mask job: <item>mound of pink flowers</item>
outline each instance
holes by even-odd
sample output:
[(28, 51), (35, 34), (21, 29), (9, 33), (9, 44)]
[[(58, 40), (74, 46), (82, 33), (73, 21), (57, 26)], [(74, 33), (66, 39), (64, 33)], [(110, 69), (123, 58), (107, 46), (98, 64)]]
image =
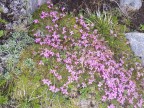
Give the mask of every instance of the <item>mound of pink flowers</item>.
[[(139, 107), (141, 108), (144, 102), (140, 95), (137, 91), (137, 88), (135, 82), (131, 80), (132, 70), (125, 70), (123, 67), (123, 61), (117, 63), (113, 58), (113, 54), (106, 45), (106, 43), (102, 40), (97, 32), (97, 30), (91, 31), (92, 24), (87, 24), (84, 20), (82, 16), (80, 18), (74, 17), (76, 22), (72, 29), (65, 26), (59, 27), (58, 21), (65, 17), (67, 14), (64, 12), (65, 8), (61, 8), (61, 13), (53, 9), (54, 7), (52, 3), (48, 0), (48, 8), (52, 10), (48, 12), (41, 12), (40, 18), (44, 20), (47, 18), (51, 19), (53, 24), (48, 24), (45, 28), (49, 33), (41, 37), (39, 33), (35, 33), (35, 43), (42, 45), (46, 45), (50, 48), (41, 49), (39, 54), (46, 59), (54, 58), (57, 63), (61, 63), (65, 68), (69, 74), (67, 77), (67, 81), (61, 86), (59, 87), (55, 84), (49, 79), (42, 79), (43, 83), (47, 85), (50, 91), (55, 93), (60, 92), (65, 95), (69, 95), (68, 85), (74, 83), (83, 87), (87, 87), (92, 84), (95, 84), (96, 80), (96, 73), (103, 80), (98, 84), (99, 90), (103, 90), (106, 94), (102, 97), (102, 101), (106, 101), (117, 100), (123, 107), (127, 103), (132, 104), (135, 108)], [(54, 66), (53, 68), (49, 70), (49, 74), (52, 74), (58, 81), (62, 81), (63, 77), (58, 71), (58, 66)], [(38, 65), (45, 65), (45, 62), (41, 60)], [(37, 24), (41, 22), (36, 19), (35, 18), (34, 23)], [(116, 108), (112, 103), (108, 108)], [(82, 78), (85, 73), (87, 76), (86, 78)], [(65, 54), (65, 57), (62, 55)]]

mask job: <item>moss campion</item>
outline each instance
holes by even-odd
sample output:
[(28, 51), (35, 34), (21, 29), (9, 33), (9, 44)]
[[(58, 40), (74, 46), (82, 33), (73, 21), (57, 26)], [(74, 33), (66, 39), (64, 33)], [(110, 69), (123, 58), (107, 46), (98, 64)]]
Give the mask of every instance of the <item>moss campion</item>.
[[(111, 100), (117, 100), (121, 106), (125, 105), (126, 103), (131, 104), (136, 108), (138, 107), (142, 107), (143, 103), (143, 100), (137, 90), (135, 82), (131, 80), (132, 70), (125, 70), (122, 66), (124, 61), (117, 63), (113, 58), (113, 54), (106, 45), (105, 41), (100, 38), (97, 30), (91, 31), (91, 29), (93, 26), (92, 24), (90, 25), (85, 22), (82, 16), (78, 17), (73, 17), (70, 19), (64, 20), (68, 14), (63, 10), (65, 10), (64, 6), (61, 10), (61, 12), (57, 11), (53, 5), (49, 0), (47, 3), (47, 8), (49, 8), (49, 11), (42, 11), (40, 15), (41, 20), (35, 19), (34, 21), (35, 25), (37, 24), (41, 24), (41, 21), (49, 19), (51, 23), (46, 23), (44, 28), (46, 32), (42, 35), (41, 31), (37, 30), (34, 34), (36, 43), (42, 46), (46, 46), (45, 48), (41, 48), (37, 54), (43, 58), (39, 61), (39, 65), (44, 65), (50, 67), (47, 71), (48, 75), (44, 76), (42, 80), (43, 84), (47, 85), (50, 91), (55, 93), (60, 92), (65, 95), (69, 95), (70, 92), (69, 85), (74, 85), (78, 88), (83, 87), (87, 87), (95, 83), (97, 74), (101, 79), (98, 85), (99, 90), (103, 90), (105, 94), (103, 94), (102, 101), (106, 101), (111, 102)], [(107, 107), (110, 108), (115, 108), (115, 105), (112, 104)], [(73, 20), (75, 23), (68, 25), (70, 23), (69, 20)]]

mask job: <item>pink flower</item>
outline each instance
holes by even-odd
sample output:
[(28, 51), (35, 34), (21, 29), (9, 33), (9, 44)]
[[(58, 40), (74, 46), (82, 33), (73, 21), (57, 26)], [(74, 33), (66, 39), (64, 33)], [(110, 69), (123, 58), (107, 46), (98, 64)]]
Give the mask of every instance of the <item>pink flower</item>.
[(73, 35), (75, 33), (72, 31), (70, 31), (70, 35)]
[(35, 41), (37, 43), (39, 43), (41, 40), (41, 38), (36, 38)]
[(83, 30), (82, 29), (78, 30), (81, 32), (79, 33), (83, 33)]
[(63, 27), (62, 30), (62, 34), (65, 34), (66, 32), (66, 27)]
[(94, 27), (94, 23), (93, 24), (92, 22), (91, 27)]
[(108, 108), (115, 108), (115, 107), (112, 103), (109, 107), (108, 105)]
[(60, 89), (62, 93), (63, 94), (67, 95), (68, 94), (67, 89), (63, 88), (65, 87), (60, 87)]
[(42, 59), (39, 63), (39, 65), (44, 65), (44, 62), (43, 64)]
[(106, 101), (107, 97), (106, 96), (102, 96), (102, 101)]
[(61, 74), (60, 76), (59, 74), (57, 77), (58, 80), (61, 80), (62, 78)]
[[(77, 83), (74, 85), (82, 85), (82, 87), (85, 87), (91, 84), (97, 80), (95, 74), (99, 75), (100, 79), (101, 79), (99, 83), (98, 84), (99, 90), (104, 90), (105, 94), (102, 98), (102, 101), (110, 101), (114, 99), (123, 105), (126, 101), (137, 106), (141, 107), (143, 103), (141, 99), (141, 96), (138, 91), (136, 83), (132, 80), (132, 73), (135, 69), (136, 68), (127, 69), (123, 68), (124, 62), (121, 58), (119, 63), (114, 60), (112, 52), (109, 49), (106, 44), (104, 40), (98, 40), (100, 39), (97, 30), (94, 30), (92, 33), (89, 31), (91, 26), (94, 26), (94, 24), (87, 24), (84, 20), (83, 15), (79, 18), (76, 17), (76, 23), (73, 27), (79, 31), (81, 37), (76, 39), (73, 35), (74, 35), (74, 31), (72, 31), (68, 28), (66, 27), (59, 27), (57, 21), (62, 19), (66, 14), (63, 13), (65, 12), (60, 13), (57, 11), (53, 11), (56, 9), (49, 9), (50, 11), (49, 12), (45, 12), (43, 11), (40, 16), (43, 20), (46, 17), (52, 20), (53, 24), (49, 25), (48, 24), (45, 28), (48, 33), (43, 35), (46, 35), (42, 37), (41, 38), (41, 34), (38, 32), (34, 34), (36, 38), (35, 42), (41, 45), (46, 45), (46, 49), (41, 48), (39, 52), (38, 50), (37, 56), (39, 54), (46, 59), (51, 60), (51, 58), (54, 62), (53, 66), (49, 69), (49, 74), (56, 78), (57, 83), (59, 83), (63, 85), (60, 89), (55, 86), (56, 85), (51, 85), (51, 81), (47, 79), (43, 79), (43, 83), (48, 85), (50, 90), (51, 91), (55, 93), (59, 91), (63, 94), (67, 96), (69, 88), (69, 84)], [(67, 74), (63, 74), (64, 76), (60, 75), (59, 72), (59, 68), (66, 68), (64, 69), (66, 73)], [(52, 8), (53, 4), (49, 1), (48, 2), (48, 8)], [(140, 72), (137, 75), (137, 80), (142, 76)], [(112, 103), (109, 107), (110, 108), (115, 108), (115, 107)], [(64, 77), (67, 77), (65, 82), (61, 81)], [(44, 64), (41, 60), (39, 63), (40, 65), (44, 65)], [(37, 23), (40, 22), (36, 19), (33, 23)], [(85, 74), (89, 76), (85, 78), (82, 78)], [(63, 41), (69, 42), (65, 45)], [(62, 7), (62, 11), (66, 10)], [(137, 104), (135, 101), (132, 100), (137, 100)], [(60, 67), (62, 63), (63, 67)], [(83, 82), (81, 84), (81, 78)], [(140, 66), (135, 65), (139, 68)], [(71, 36), (66, 36), (69, 34)]]
[(49, 25), (45, 27), (47, 28), (45, 29), (48, 29), (49, 31), (50, 27)]
[(67, 39), (67, 36), (65, 34), (64, 39)]
[(47, 13), (43, 11), (42, 12), (40, 18), (43, 19), (48, 16), (48, 13)]
[(50, 86), (49, 89), (50, 91), (55, 92), (56, 87), (53, 85), (54, 86)]
[(42, 51), (41, 55), (42, 55), (46, 58), (48, 58), (52, 56), (54, 56), (54, 52), (51, 51), (47, 49), (44, 49), (44, 51)]
[(40, 20), (36, 19), (33, 21), (35, 24), (39, 23), (39, 21)]
[(84, 83), (82, 83), (82, 87), (84, 88), (88, 86)]
[(52, 69), (50, 69), (50, 73), (55, 74), (56, 72), (56, 70)]
[(103, 85), (102, 82), (99, 82), (98, 87), (101, 87)]
[(57, 58), (57, 62), (61, 62), (63, 60), (61, 58)]
[(54, 31), (53, 35), (52, 35), (54, 39), (58, 39), (60, 37), (57, 33), (56, 35), (56, 31)]
[(57, 28), (59, 26), (56, 24), (53, 26)]
[(139, 108), (142, 108), (144, 104), (144, 103), (143, 99), (140, 99), (137, 104)]
[(43, 83), (48, 85), (49, 87), (51, 83), (51, 81), (47, 79), (43, 79), (43, 81), (42, 79)]
[(75, 30), (77, 27), (76, 23), (74, 26)]
[(65, 7), (61, 7), (63, 8), (60, 10), (64, 11), (65, 9)]

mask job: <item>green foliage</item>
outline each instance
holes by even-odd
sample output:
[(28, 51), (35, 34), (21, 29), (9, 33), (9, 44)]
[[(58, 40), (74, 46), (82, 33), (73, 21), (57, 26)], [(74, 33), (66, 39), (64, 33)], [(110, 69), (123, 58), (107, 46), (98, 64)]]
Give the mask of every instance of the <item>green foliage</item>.
[(79, 90), (80, 92), (80, 94), (82, 98), (86, 98), (89, 92), (90, 92), (90, 88), (86, 87), (84, 88), (83, 88)]
[(3, 10), (0, 6), (0, 13), (4, 12), (3, 11)]
[(0, 23), (7, 24), (7, 21), (3, 19), (0, 18)]
[(141, 24), (140, 26), (140, 30), (143, 31), (144, 31), (144, 24)]
[(9, 80), (4, 77), (5, 76), (0, 76), (0, 105), (8, 104), (9, 99), (8, 101), (10, 94), (11, 96), (11, 92), (13, 87), (13, 83), (11, 79), (9, 79)]
[[(45, 66), (39, 66), (38, 63), (41, 58), (40, 56), (36, 55), (33, 54), (34, 51), (38, 51), (41, 46), (40, 46), (36, 44), (33, 45), (28, 47), (24, 50), (23, 50), (19, 59), (20, 60), (18, 63), (16, 68), (20, 71), (19, 73), (15, 73), (15, 71), (12, 72), (14, 77), (14, 85), (13, 92), (11, 97), (15, 100), (16, 106), (20, 108), (29, 108), (33, 107), (35, 108), (39, 108), (43, 107), (46, 108), (51, 106), (51, 108), (56, 108), (60, 107), (67, 108), (75, 108), (71, 106), (75, 106), (76, 107), (72, 102), (71, 100), (64, 96), (60, 93), (54, 94), (56, 93), (51, 93), (46, 85), (43, 85), (42, 80), (44, 77), (49, 76), (48, 71), (49, 67), (47, 65)], [(42, 47), (44, 47), (43, 45)], [(52, 64), (52, 61), (51, 62)]]
[[(45, 78), (46, 79), (50, 79), (55, 86), (58, 87), (62, 86), (67, 80), (67, 78), (69, 75), (69, 74), (66, 69), (66, 66), (62, 63), (58, 63), (55, 58), (51, 58), (47, 59), (40, 56), (38, 55), (40, 54), (32, 54), (32, 52), (36, 52), (37, 53), (41, 51), (40, 49), (46, 49), (44, 48), (50, 49), (48, 46), (34, 44), (33, 46), (29, 47), (22, 52), (21, 55), (20, 61), (18, 64), (17, 68), (19, 68), (24, 75), (25, 71), (26, 73), (35, 74), (40, 77), (41, 80)], [(53, 25), (53, 24), (50, 18), (41, 19), (40, 16), (40, 15), (42, 11), (47, 12), (49, 12), (49, 10), (46, 5), (42, 5), (33, 15), (33, 19), (38, 19), (39, 23), (37, 24), (32, 24), (29, 30), (29, 35), (33, 36), (34, 33), (39, 32), (44, 36), (47, 34), (49, 34), (48, 30), (46, 28), (47, 25)], [(71, 14), (69, 14), (64, 17), (64, 18), (57, 21), (57, 23), (61, 28), (63, 27), (67, 27), (69, 31), (73, 31), (75, 35), (75, 38), (79, 38), (80, 36), (79, 32), (78, 32), (82, 27), (78, 25), (78, 29), (75, 29), (74, 26), (76, 24), (76, 20), (75, 17)], [(59, 81), (49, 72), (51, 68), (52, 69), (56, 67), (54, 66), (58, 66), (57, 68), (59, 69), (58, 72), (63, 78)], [(53, 94), (56, 98), (58, 95), (59, 99), (57, 100), (61, 101), (60, 104), (64, 104), (64, 102), (68, 102), (68, 99), (67, 99), (59, 93), (55, 93), (57, 94)], [(80, 93), (83, 98), (87, 98), (86, 97), (90, 90), (88, 89), (90, 88), (84, 88), (80, 90)], [(78, 92), (77, 91), (76, 84), (72, 84), (68, 87), (69, 89), (67, 90), (72, 91), (70, 94), (71, 95), (73, 95), (74, 93), (73, 91)], [(32, 60), (34, 62), (35, 66), (34, 67), (36, 68), (29, 68), (33, 66), (29, 66), (25, 64), (27, 63), (24, 62), (27, 58)], [(88, 74), (83, 74), (79, 82), (81, 83), (83, 80), (88, 78), (89, 77)], [(59, 51), (62, 58), (65, 58), (65, 52)], [(45, 65), (38, 65), (38, 64), (41, 59), (43, 61)], [(59, 50), (51, 49), (54, 52), (58, 51)], [(31, 94), (30, 90), (26, 92), (29, 94)], [(46, 93), (51, 94), (49, 90), (46, 91), (48, 92)], [(68, 44), (68, 42), (65, 42), (65, 44)], [(78, 48), (73, 49), (76, 50), (80, 48)], [(43, 97), (44, 100), (47, 97)], [(31, 79), (32, 78), (28, 78), (27, 80)], [(35, 76), (33, 76), (33, 80), (35, 77)], [(60, 34), (60, 36), (64, 36), (62, 35)], [(28, 95), (25, 97), (29, 97)], [(31, 86), (27, 87), (30, 88)], [(36, 93), (38, 90), (37, 88)], [(62, 101), (63, 99), (65, 101)], [(56, 107), (57, 106), (53, 107), (56, 108)], [(19, 78), (22, 79), (24, 78)], [(33, 81), (32, 79), (31, 82)], [(18, 87), (21, 88), (23, 87)], [(31, 76), (33, 75), (29, 75)], [(15, 94), (17, 94), (16, 92)], [(73, 96), (69, 96), (71, 97)], [(36, 103), (35, 101), (34, 103)], [(61, 31), (60, 32), (61, 34)]]
[(20, 32), (16, 32), (11, 35), (13, 36), (9, 38), (4, 45), (0, 45), (0, 54), (3, 55), (3, 54), (7, 55), (6, 59), (5, 60), (7, 64), (7, 69), (4, 71), (8, 72), (13, 70), (15, 66), (19, 59), (19, 57), (21, 50), (28, 46), (29, 45), (33, 43), (33, 39), (26, 34), (28, 33)]
[(8, 98), (3, 96), (0, 96), (0, 106), (2, 104), (6, 104), (8, 100)]
[[(39, 55), (41, 49), (46, 49), (44, 48), (50, 49), (48, 46), (34, 44), (33, 46), (28, 47), (24, 50), (23, 51), (20, 56), (20, 60), (18, 63), (17, 67), (21, 72), (20, 76), (16, 79), (15, 84), (16, 84), (15, 88), (15, 92), (13, 96), (16, 100), (21, 100), (17, 103), (21, 105), (22, 100), (23, 100), (25, 101), (23, 102), (28, 104), (28, 101), (30, 106), (34, 104), (40, 103), (40, 105), (48, 106), (53, 105), (52, 107), (55, 108), (65, 105), (67, 105), (64, 107), (73, 108), (74, 106), (72, 102), (71, 104), (70, 98), (66, 97), (60, 93), (51, 93), (48, 89), (48, 87), (43, 85), (42, 83), (42, 79), (50, 79), (55, 86), (58, 87), (62, 86), (67, 80), (67, 78), (69, 74), (66, 69), (66, 66), (62, 63), (58, 63), (55, 58), (52, 58), (48, 59), (44, 58)], [(46, 18), (43, 20), (39, 17), (42, 11), (49, 11), (47, 7), (47, 6), (44, 5), (38, 9), (33, 15), (33, 19), (38, 19), (40, 23), (36, 24), (32, 24), (30, 28), (29, 33), (32, 37), (35, 31), (40, 31), (42, 35), (48, 34), (48, 31), (44, 28), (48, 25), (49, 25), (53, 24), (51, 20), (52, 19)], [(62, 19), (61, 19), (57, 22), (60, 28), (65, 26), (76, 33), (76, 38), (77, 38), (81, 35), (77, 33), (78, 31), (81, 27), (77, 25), (79, 29), (74, 29), (74, 25), (76, 24), (76, 21), (73, 15), (67, 15)], [(56, 67), (54, 66), (59, 66), (56, 68), (60, 69), (58, 71), (63, 78), (59, 82), (49, 71), (54, 68)], [(77, 91), (76, 87), (74, 85), (76, 84), (72, 84), (70, 85), (69, 86), (69, 91)], [(82, 91), (80, 92), (82, 93), (84, 97), (88, 92), (88, 88)], [(59, 51), (61, 54), (62, 58), (65, 58), (65, 52)], [(43, 61), (45, 65), (38, 65), (39, 61), (41, 60)], [(32, 100), (30, 97), (32, 93), (32, 98), (38, 97), (41, 96), (40, 98)], [(52, 49), (51, 49), (54, 53), (58, 50)], [(84, 76), (80, 79), (83, 80)], [(88, 77), (86, 73), (85, 77)], [(43, 88), (42, 90), (39, 88)], [(24, 92), (25, 90), (25, 94), (24, 96)], [(57, 102), (58, 104), (55, 103)]]
[(0, 36), (1, 38), (4, 34), (4, 31), (2, 30), (0, 30)]
[[(65, 108), (72, 108), (77, 107), (73, 102), (72, 104), (71, 98), (65, 96), (58, 92), (59, 93), (53, 93), (48, 90), (48, 86), (43, 85), (42, 80), (43, 79), (47, 79), (47, 78), (51, 80), (53, 84), (59, 87), (64, 84), (67, 80), (67, 77), (69, 74), (66, 69), (66, 66), (62, 63), (58, 63), (55, 58), (53, 58), (47, 59), (40, 56), (40, 51), (45, 48), (50, 49), (49, 47), (47, 46), (34, 44), (30, 46), (27, 44), (31, 44), (33, 39), (26, 35), (22, 33), (15, 33), (13, 38), (20, 41), (16, 42), (18, 41), (12, 41), (12, 39), (7, 42), (8, 45), (11, 45), (10, 49), (5, 45), (1, 47), (2, 51), (10, 54), (11, 56), (8, 58), (7, 63), (7, 70), (12, 72), (14, 77), (14, 84), (12, 96), (12, 99), (14, 99), (16, 103), (16, 106), (20, 108), (33, 108), (31, 107), (38, 108), (42, 107), (46, 108), (49, 107), (56, 108), (60, 107)], [(94, 22), (95, 25), (93, 29), (97, 28), (99, 33), (100, 32), (102, 38), (104, 37), (110, 47), (113, 51), (114, 52), (114, 56), (117, 61), (124, 56), (127, 59), (129, 55), (133, 55), (131, 51), (129, 46), (126, 43), (126, 38), (125, 38), (123, 33), (126, 31), (126, 27), (122, 25), (118, 24), (118, 20), (117, 17), (105, 13), (103, 14), (98, 14), (96, 17), (93, 13), (90, 17), (86, 19), (90, 24)], [(43, 20), (39, 17), (42, 11), (49, 11), (49, 10), (45, 4), (39, 8), (33, 15), (33, 19), (38, 19), (40, 23), (38, 24), (32, 24), (30, 28), (29, 33), (32, 37), (35, 31), (40, 31), (42, 35), (48, 34), (48, 31), (44, 28), (48, 25), (47, 24), (51, 25), (52, 24), (51, 19), (47, 18)], [(91, 92), (95, 94), (95, 100), (99, 103), (99, 107), (101, 108), (105, 108), (107, 107), (107, 103), (105, 103), (101, 102), (101, 95), (102, 97), (104, 91), (95, 89), (94, 85), (94, 89), (88, 88), (88, 87), (80, 89), (79, 92), (82, 98), (86, 98), (89, 93)], [(57, 22), (60, 27), (64, 27), (65, 26), (71, 30), (76, 34), (80, 28), (82, 27), (78, 27), (79, 29), (74, 29), (75, 22), (76, 22), (74, 17), (70, 14), (61, 19)], [(58, 66), (58, 73), (60, 73), (63, 78), (63, 79), (59, 81), (49, 72), (51, 68), (52, 69), (56, 67), (54, 66)], [(70, 91), (76, 91), (77, 93), (77, 88), (76, 88), (74, 83), (68, 86)], [(83, 82), (83, 79), (87, 79), (88, 75), (84, 74), (80, 80), (79, 82)], [(65, 52), (60, 51), (62, 52), (61, 53), (62, 58), (66, 58)], [(2, 102), (4, 103), (7, 101), (3, 101), (3, 100), (7, 100), (7, 98), (2, 96)], [(39, 65), (40, 60), (42, 60), (43, 61), (45, 65)], [(135, 61), (134, 59), (132, 60), (125, 60), (128, 62), (127, 63)], [(77, 34), (75, 38), (79, 38), (80, 34)], [(58, 51), (57, 50), (51, 49), (54, 52)], [(117, 104), (114, 100), (112, 103)], [(97, 78), (97, 80), (101, 80), (100, 78)], [(20, 39), (19, 36), (23, 36)], [(27, 46), (28, 46), (25, 50), (24, 48)], [(80, 48), (78, 48), (73, 49), (76, 50)], [(5, 51), (3, 50), (7, 50), (7, 52)], [(20, 51), (23, 50), (22, 52)]]

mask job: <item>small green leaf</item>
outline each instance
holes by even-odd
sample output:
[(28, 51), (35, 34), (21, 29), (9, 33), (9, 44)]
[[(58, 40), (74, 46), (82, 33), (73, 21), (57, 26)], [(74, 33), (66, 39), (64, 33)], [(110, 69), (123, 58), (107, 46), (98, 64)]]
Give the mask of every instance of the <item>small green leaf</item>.
[(2, 30), (0, 30), (0, 36), (1, 38), (4, 34), (4, 31)]

